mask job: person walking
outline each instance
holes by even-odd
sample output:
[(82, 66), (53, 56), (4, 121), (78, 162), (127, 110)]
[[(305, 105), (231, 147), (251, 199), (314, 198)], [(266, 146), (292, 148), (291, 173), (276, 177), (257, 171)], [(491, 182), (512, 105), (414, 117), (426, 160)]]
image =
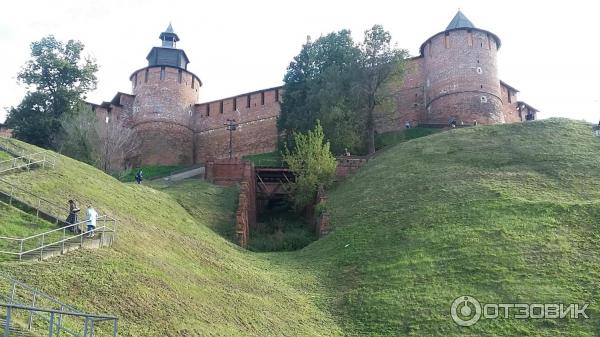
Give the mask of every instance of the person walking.
[(143, 179), (143, 173), (141, 169), (136, 173), (135, 177), (135, 181), (136, 179), (137, 184), (141, 184), (141, 183)]
[(86, 211), (87, 217), (87, 237), (91, 238), (94, 237), (94, 231), (95, 231), (98, 214), (94, 208), (90, 205), (88, 205), (87, 212)]
[[(78, 214), (77, 214), (80, 210), (76, 205), (76, 203), (72, 200), (68, 200), (69, 206), (69, 213), (65, 222), (70, 225), (74, 225), (78, 223)], [(71, 226), (70, 228), (69, 226), (69, 231), (77, 233), (79, 232), (79, 226)]]

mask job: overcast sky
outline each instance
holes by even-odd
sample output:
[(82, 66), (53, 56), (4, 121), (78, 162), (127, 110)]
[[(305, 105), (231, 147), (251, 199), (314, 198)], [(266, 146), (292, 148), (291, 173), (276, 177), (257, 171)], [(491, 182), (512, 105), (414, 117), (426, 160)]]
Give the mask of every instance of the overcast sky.
[(133, 71), (147, 65), (145, 58), (151, 47), (159, 45), (158, 35), (171, 23), (181, 39), (177, 47), (184, 49), (191, 62), (188, 69), (198, 75), (204, 83), (200, 93), (200, 102), (280, 85), (287, 65), (298, 52), (309, 34), (314, 38), (329, 32), (346, 28), (351, 29), (356, 40), (360, 40), (364, 31), (374, 24), (382, 24), (391, 34), (398, 46), (408, 49), (412, 55), (417, 55), (420, 44), (433, 34), (443, 31), (459, 7), (476, 27), (496, 33), (503, 42), (498, 57), (500, 78), (520, 91), (518, 98), (541, 110), (539, 117), (563, 116), (597, 122), (600, 117), (600, 57), (598, 35), (600, 25), (594, 1), (577, 0), (555, 2), (529, 1), (442, 0), (394, 1), (365, 0), (359, 1), (295, 0), (213, 1), (149, 0), (145, 1), (121, 0), (90, 1), (86, 0), (57, 0), (47, 1), (20, 0), (3, 3), (0, 15), (0, 122), (5, 118), (4, 108), (19, 104), (26, 89), (17, 83), (16, 74), (29, 56), (29, 43), (51, 33), (61, 40), (76, 39), (85, 43), (86, 52), (95, 58), (100, 67), (98, 74), (98, 89), (88, 95), (88, 100), (98, 103), (111, 100), (117, 91), (131, 93), (129, 76)]

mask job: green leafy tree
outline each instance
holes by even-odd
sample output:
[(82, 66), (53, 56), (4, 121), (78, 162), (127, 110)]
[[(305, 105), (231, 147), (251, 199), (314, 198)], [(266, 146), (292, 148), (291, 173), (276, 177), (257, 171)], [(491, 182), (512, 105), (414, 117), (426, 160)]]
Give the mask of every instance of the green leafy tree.
[[(408, 55), (406, 51), (391, 45), (391, 35), (381, 25), (376, 25), (366, 31), (363, 42), (358, 44), (353, 41), (348, 29), (326, 35), (313, 42), (309, 39), (300, 52), (291, 63), (284, 78), (284, 93), (278, 127), (288, 135), (292, 135), (296, 132), (305, 132), (313, 128), (317, 119), (321, 121), (326, 139), (330, 141), (332, 149), (335, 153), (341, 153), (345, 147), (353, 153), (374, 152), (375, 112), (384, 113), (394, 109), (395, 103), (388, 86), (401, 80), (403, 69), (403, 60)], [(292, 144), (293, 137), (287, 137), (287, 145)]]
[(75, 111), (87, 92), (96, 88), (97, 81), (95, 74), (98, 68), (94, 60), (89, 57), (82, 57), (84, 46), (80, 41), (69, 40), (66, 44), (58, 40), (51, 35), (31, 43), (31, 58), (24, 66), (18, 75), (19, 81), (27, 86), (28, 92), (20, 104), (10, 109), (7, 119), (7, 125), (13, 129), (13, 133), (16, 138), (47, 148), (57, 148), (57, 137), (62, 130), (61, 115)]
[(294, 133), (295, 147), (293, 151), (289, 151), (287, 147), (284, 149), (283, 158), (295, 175), (295, 182), (291, 184), (293, 198), (296, 209), (300, 210), (314, 201), (319, 186), (326, 188), (332, 184), (336, 169), (337, 162), (330, 150), (330, 144), (325, 139), (322, 127), (318, 119), (313, 130), (309, 130), (306, 134), (298, 133)]
[(356, 68), (360, 50), (356, 47), (349, 30), (342, 30), (321, 37), (313, 42), (309, 38), (299, 53), (290, 64), (284, 78), (284, 94), (278, 126), (288, 135), (286, 146), (293, 146), (293, 132), (305, 133), (314, 127), (317, 119), (321, 121), (325, 133), (332, 146), (333, 151), (340, 152), (346, 147), (358, 150), (361, 146), (361, 135), (364, 129), (352, 109), (356, 102), (356, 97), (352, 94), (353, 74), (352, 68)]
[(383, 113), (395, 108), (394, 100), (387, 85), (393, 82), (399, 82), (402, 78), (404, 67), (404, 61), (408, 54), (406, 50), (397, 48), (391, 44), (391, 34), (383, 29), (382, 25), (376, 25), (365, 32), (363, 43), (360, 45), (361, 55), (357, 76), (355, 81), (357, 97), (360, 97), (362, 107), (359, 109), (363, 111), (367, 132), (367, 136), (366, 140), (369, 154), (375, 153), (375, 113), (377, 109)]

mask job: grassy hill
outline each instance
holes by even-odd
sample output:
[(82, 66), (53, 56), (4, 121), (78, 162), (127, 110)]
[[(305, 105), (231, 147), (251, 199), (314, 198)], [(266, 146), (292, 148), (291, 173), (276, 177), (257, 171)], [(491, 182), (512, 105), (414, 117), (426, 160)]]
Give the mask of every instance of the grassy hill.
[(0, 262), (0, 269), (64, 301), (88, 311), (114, 314), (120, 317), (119, 336), (260, 336), (297, 334), (315, 336), (327, 336), (339, 334), (339, 330), (328, 312), (317, 306), (310, 295), (291, 286), (292, 282), (300, 278), (309, 283), (315, 283), (311, 275), (299, 275), (290, 273), (259, 256), (244, 251), (221, 237), (209, 228), (232, 224), (232, 215), (235, 209), (235, 193), (200, 182), (193, 186), (199, 207), (207, 206), (203, 212), (188, 212), (170, 195), (144, 185), (125, 184), (87, 165), (61, 156), (55, 169), (38, 169), (4, 177), (49, 200), (66, 205), (66, 199), (76, 199), (80, 205), (93, 204), (101, 214), (106, 212), (121, 220), (118, 229), (116, 245), (109, 249), (78, 251), (42, 262), (14, 263)]
[[(546, 336), (596, 336), (600, 334), (600, 293), (600, 140), (592, 135), (589, 124), (565, 120), (548, 120), (530, 123), (490, 126), (454, 130), (407, 142), (390, 149), (370, 162), (366, 167), (329, 195), (329, 205), (333, 214), (334, 233), (301, 251), (296, 258), (321, 270), (334, 294), (330, 295), (343, 329), (348, 335), (406, 336), (490, 335), (505, 336), (525, 335)], [(483, 303), (589, 303), (589, 320), (532, 320), (483, 320), (468, 328), (456, 326), (449, 316), (452, 300), (461, 295), (471, 295)]]
[[(37, 170), (12, 176), (14, 181), (60, 203), (74, 197), (82, 203), (89, 202), (121, 219), (118, 244), (112, 249), (79, 252), (40, 263), (17, 264), (1, 263), (0, 268), (86, 310), (114, 313), (122, 318), (120, 336), (480, 336), (484, 335), (593, 336), (600, 334), (599, 310), (600, 288), (600, 139), (592, 136), (589, 124), (564, 120), (547, 120), (532, 123), (475, 127), (440, 133), (402, 143), (387, 149), (329, 193), (328, 207), (332, 213), (333, 233), (297, 252), (260, 254), (245, 252), (215, 233), (225, 234), (235, 206), (235, 189), (221, 189), (196, 180), (168, 187), (123, 184), (83, 164), (62, 157), (57, 170)], [(451, 301), (462, 295), (470, 295), (485, 303), (589, 303), (588, 320), (525, 320), (507, 319), (483, 320), (468, 328), (457, 326), (450, 317)]]

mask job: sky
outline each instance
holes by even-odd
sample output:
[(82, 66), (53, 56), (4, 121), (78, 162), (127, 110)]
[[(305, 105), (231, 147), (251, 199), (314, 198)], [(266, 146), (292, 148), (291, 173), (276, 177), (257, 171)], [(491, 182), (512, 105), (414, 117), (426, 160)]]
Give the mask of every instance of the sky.
[(114, 0), (95, 1), (83, 0), (21, 0), (4, 3), (0, 15), (0, 122), (4, 121), (7, 107), (18, 105), (25, 93), (25, 87), (17, 82), (16, 75), (29, 57), (30, 43), (50, 34), (65, 42), (71, 38), (85, 43), (85, 52), (95, 59), (99, 66), (97, 90), (89, 93), (87, 100), (96, 103), (111, 100), (118, 91), (131, 93), (129, 78), (132, 72), (147, 65), (146, 56), (152, 47), (160, 45), (159, 34), (171, 23), (181, 40), (177, 46), (185, 50), (190, 60), (188, 69), (200, 77), (203, 82), (199, 102), (208, 101), (280, 85), (287, 67), (309, 35), (314, 39), (333, 31), (350, 28), (356, 40), (361, 40), (364, 31), (376, 24), (382, 24), (400, 48), (408, 49), (412, 56), (418, 55), (419, 46), (429, 37), (444, 30), (459, 8), (477, 27), (495, 33), (503, 41), (498, 56), (499, 78), (521, 91), (517, 97), (540, 110), (538, 118), (565, 117), (596, 122), (600, 119), (600, 43), (597, 36), (600, 26), (594, 2), (588, 0), (554, 1), (420, 0), (416, 1), (344, 0), (256, 0), (252, 1)]

